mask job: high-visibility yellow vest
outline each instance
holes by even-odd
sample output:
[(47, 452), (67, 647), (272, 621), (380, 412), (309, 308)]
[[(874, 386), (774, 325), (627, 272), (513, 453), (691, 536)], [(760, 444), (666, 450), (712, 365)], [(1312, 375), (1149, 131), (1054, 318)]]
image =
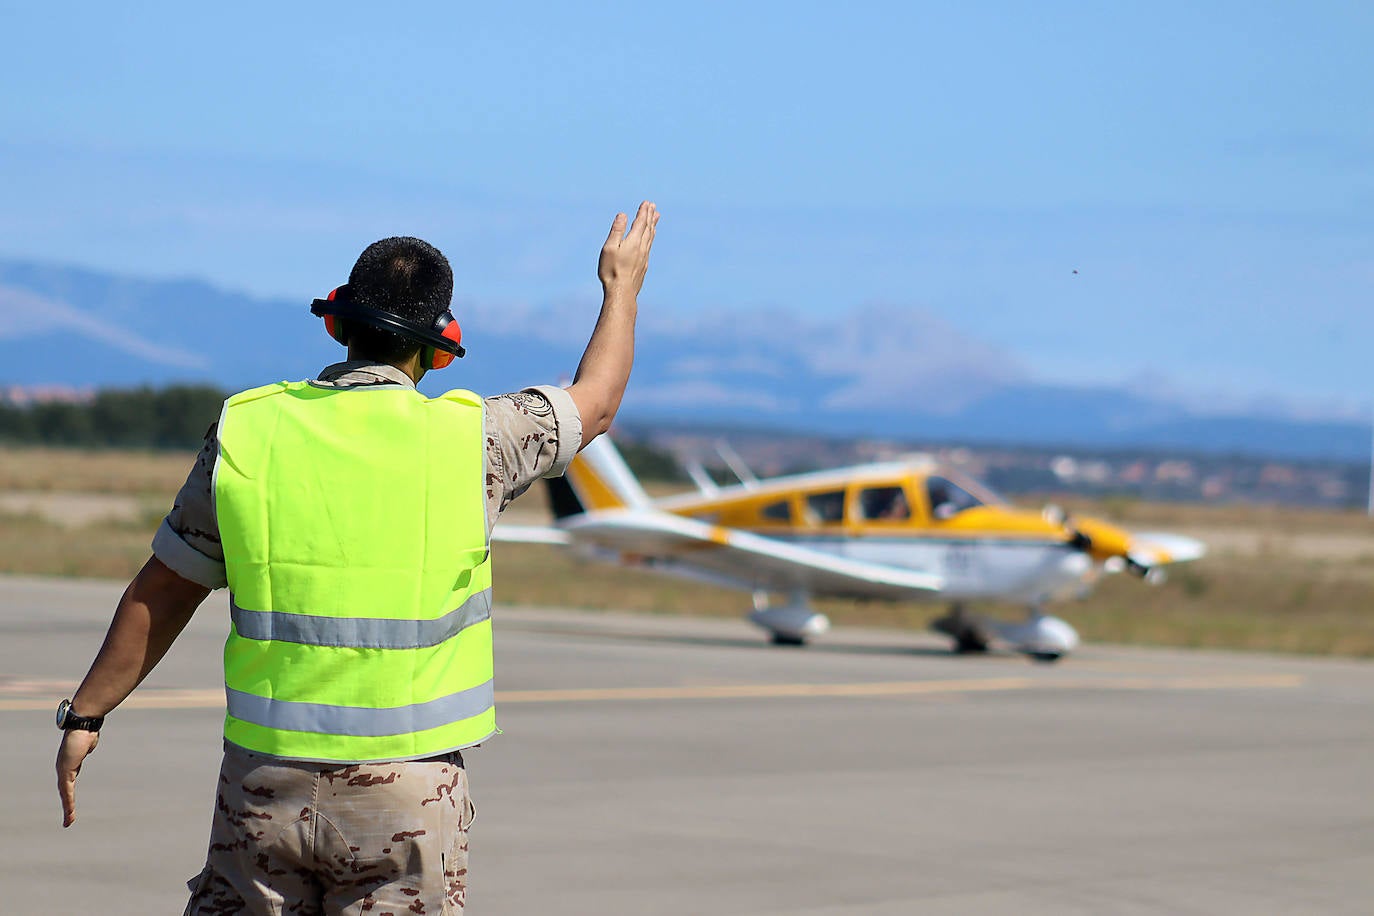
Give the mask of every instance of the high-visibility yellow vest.
[(346, 763), (417, 759), (473, 745), (496, 733), (492, 678), (491, 579), (485, 518), (482, 401), (472, 392), (452, 391), (432, 400), (404, 386), (333, 388), (284, 382), (240, 393), (227, 400), (218, 429), (220, 450), (214, 472), (214, 498), (231, 594), (232, 627), (224, 652), (227, 707), (225, 738), (239, 748), (287, 759)]

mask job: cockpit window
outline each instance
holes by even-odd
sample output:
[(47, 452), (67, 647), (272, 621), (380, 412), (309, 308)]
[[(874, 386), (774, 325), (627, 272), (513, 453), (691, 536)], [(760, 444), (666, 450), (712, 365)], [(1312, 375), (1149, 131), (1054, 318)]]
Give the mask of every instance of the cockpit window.
[(808, 494), (806, 498), (807, 519), (810, 524), (826, 524), (839, 523), (843, 520), (845, 497), (844, 490), (837, 490)]
[(869, 487), (859, 492), (859, 505), (862, 519), (869, 520), (903, 521), (911, 517), (910, 506), (903, 488), (899, 486)]
[(934, 476), (927, 479), (927, 490), (932, 516), (937, 519), (948, 519), (968, 509), (983, 505), (982, 501), (965, 489), (942, 477)]
[(760, 510), (761, 516), (765, 519), (772, 521), (791, 522), (791, 505), (790, 500), (785, 499), (765, 506)]

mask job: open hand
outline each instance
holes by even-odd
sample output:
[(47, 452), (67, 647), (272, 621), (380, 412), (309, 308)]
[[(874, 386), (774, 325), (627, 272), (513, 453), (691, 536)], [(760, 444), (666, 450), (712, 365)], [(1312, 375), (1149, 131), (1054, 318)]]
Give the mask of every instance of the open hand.
[(63, 827), (69, 827), (76, 820), (75, 807), (75, 784), (84, 759), (95, 749), (100, 733), (79, 729), (64, 731), (56, 762), (58, 789), (63, 811)]
[(626, 234), (627, 215), (621, 212), (615, 216), (609, 235), (600, 253), (598, 275), (607, 293), (617, 293), (637, 296), (642, 286), (647, 269), (648, 260), (659, 216), (655, 204), (646, 200), (640, 206), (633, 223)]

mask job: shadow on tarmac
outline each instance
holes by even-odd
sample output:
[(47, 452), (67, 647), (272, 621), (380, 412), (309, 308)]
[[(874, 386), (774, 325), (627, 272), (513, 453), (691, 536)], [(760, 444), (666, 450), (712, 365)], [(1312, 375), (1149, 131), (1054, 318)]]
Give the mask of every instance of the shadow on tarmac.
[[(861, 656), (910, 657), (959, 660), (965, 657), (951, 649), (916, 645), (868, 644), (812, 642), (802, 646), (775, 645), (762, 638), (696, 636), (680, 634), (658, 634), (599, 627), (595, 629), (507, 620), (501, 625), (529, 632), (646, 644), (673, 645), (746, 651), (823, 653), (832, 655)], [(983, 658), (1013, 661), (1025, 661), (1024, 655), (994, 650), (981, 654)]]

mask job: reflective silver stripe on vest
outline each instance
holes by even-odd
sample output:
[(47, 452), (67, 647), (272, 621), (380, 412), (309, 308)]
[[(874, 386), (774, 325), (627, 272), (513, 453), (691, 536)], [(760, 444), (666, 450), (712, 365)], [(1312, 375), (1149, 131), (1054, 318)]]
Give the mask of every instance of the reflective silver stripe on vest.
[(258, 640), (275, 640), (299, 644), (332, 647), (398, 649), (415, 649), (438, 645), (470, 626), (490, 618), (492, 593), (489, 588), (472, 595), (458, 608), (438, 618), (425, 620), (354, 617), (332, 617), (283, 612), (249, 610), (240, 608), (231, 595), (231, 617), (237, 634), (241, 637)]
[(402, 707), (380, 708), (357, 707), (287, 701), (249, 694), (226, 687), (228, 714), (237, 719), (267, 728), (342, 736), (377, 737), (408, 734), (451, 724), (487, 712), (494, 704), (494, 683), (490, 680), (481, 685), (427, 702)]

